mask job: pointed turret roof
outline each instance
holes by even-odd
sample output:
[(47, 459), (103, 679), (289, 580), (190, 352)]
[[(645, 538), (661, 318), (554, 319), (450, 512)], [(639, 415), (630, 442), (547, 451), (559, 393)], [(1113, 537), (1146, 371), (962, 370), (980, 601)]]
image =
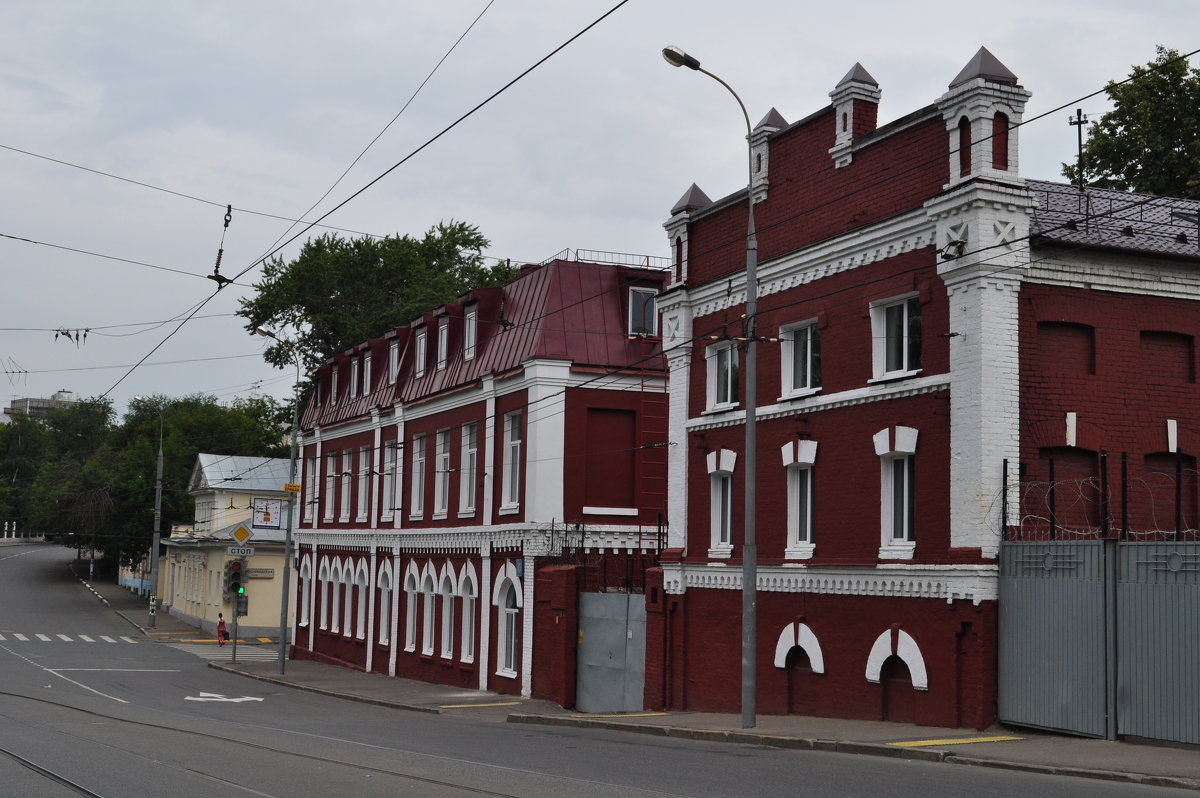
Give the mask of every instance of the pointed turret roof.
[(837, 85), (838, 88), (850, 82), (857, 82), (864, 83), (878, 87), (878, 83), (860, 63), (856, 62), (846, 75), (841, 80)]
[(687, 212), (702, 209), (712, 204), (711, 200), (694, 182), (671, 210), (671, 215), (683, 212)]
[(980, 47), (976, 54), (951, 82), (948, 87), (953, 88), (976, 78), (981, 77), (991, 82), (1013, 85), (1017, 85), (1019, 79), (985, 47)]
[(788, 124), (785, 118), (778, 112), (776, 108), (772, 107), (759, 123), (755, 126), (755, 130), (766, 127), (781, 129), (787, 127)]

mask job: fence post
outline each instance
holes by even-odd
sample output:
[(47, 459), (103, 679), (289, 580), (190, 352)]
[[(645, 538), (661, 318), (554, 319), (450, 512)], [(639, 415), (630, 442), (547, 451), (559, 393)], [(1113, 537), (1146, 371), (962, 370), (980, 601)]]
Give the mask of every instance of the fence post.
[(1117, 612), (1118, 574), (1117, 562), (1118, 544), (1116, 540), (1106, 538), (1101, 542), (1103, 561), (1105, 645), (1105, 666), (1106, 740), (1116, 740), (1118, 731), (1117, 678)]
[(1101, 532), (1102, 538), (1107, 539), (1109, 536), (1109, 516), (1110, 512), (1109, 493), (1108, 470), (1108, 454), (1103, 448), (1100, 452), (1100, 478), (1101, 482), (1100, 491)]

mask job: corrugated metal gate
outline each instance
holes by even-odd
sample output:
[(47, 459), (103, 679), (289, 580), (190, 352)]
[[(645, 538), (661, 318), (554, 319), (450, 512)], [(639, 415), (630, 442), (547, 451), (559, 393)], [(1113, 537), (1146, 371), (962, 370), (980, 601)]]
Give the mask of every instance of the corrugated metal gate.
[(1006, 541), (1001, 545), (999, 613), (999, 715), (1000, 721), (1100, 737), (1127, 735), (1200, 744), (1200, 587), (1200, 542), (1089, 540), (1085, 541)]
[(646, 614), (644, 594), (625, 592), (581, 592), (578, 596), (579, 641), (578, 646), (576, 708), (584, 712), (616, 712), (642, 710), (644, 705)]

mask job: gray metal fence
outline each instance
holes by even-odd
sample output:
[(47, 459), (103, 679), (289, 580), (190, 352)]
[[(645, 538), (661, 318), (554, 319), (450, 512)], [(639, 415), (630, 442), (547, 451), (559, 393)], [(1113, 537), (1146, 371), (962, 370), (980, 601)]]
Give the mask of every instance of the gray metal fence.
[(999, 615), (999, 718), (1003, 722), (1102, 737), (1125, 735), (1200, 744), (1200, 543), (1179, 541), (1121, 542), (1112, 539), (1073, 541), (1006, 541), (1001, 545)]

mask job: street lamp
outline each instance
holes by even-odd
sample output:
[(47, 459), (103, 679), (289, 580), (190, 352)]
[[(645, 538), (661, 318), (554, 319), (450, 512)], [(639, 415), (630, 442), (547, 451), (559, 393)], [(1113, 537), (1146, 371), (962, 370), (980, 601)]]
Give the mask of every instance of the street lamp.
[[(292, 555), (293, 532), (296, 512), (296, 493), (289, 493), (289, 514), (285, 537), (280, 617), (278, 664), (279, 674), (284, 675), (287, 655), (288, 622), (288, 611), (290, 600), (290, 578)], [(291, 350), (296, 368), (291, 436), (289, 483), (295, 483), (297, 474), (299, 431), (298, 414), (299, 410), (301, 365), (300, 356), (294, 341), (282, 338), (272, 331), (260, 326), (255, 329), (257, 334), (275, 340)]]
[(757, 651), (756, 646), (757, 554), (756, 531), (756, 428), (757, 402), (756, 378), (757, 364), (756, 352), (757, 334), (757, 246), (754, 219), (752, 130), (749, 117), (743, 102), (734, 90), (718, 76), (700, 67), (700, 61), (676, 47), (663, 48), (663, 58), (674, 67), (682, 66), (703, 73), (721, 84), (737, 101), (746, 123), (748, 154), (748, 228), (746, 242), (746, 295), (745, 308), (746, 324), (745, 401), (744, 534), (742, 580), (743, 613), (742, 622), (742, 728), (753, 728), (756, 724), (756, 683)]

